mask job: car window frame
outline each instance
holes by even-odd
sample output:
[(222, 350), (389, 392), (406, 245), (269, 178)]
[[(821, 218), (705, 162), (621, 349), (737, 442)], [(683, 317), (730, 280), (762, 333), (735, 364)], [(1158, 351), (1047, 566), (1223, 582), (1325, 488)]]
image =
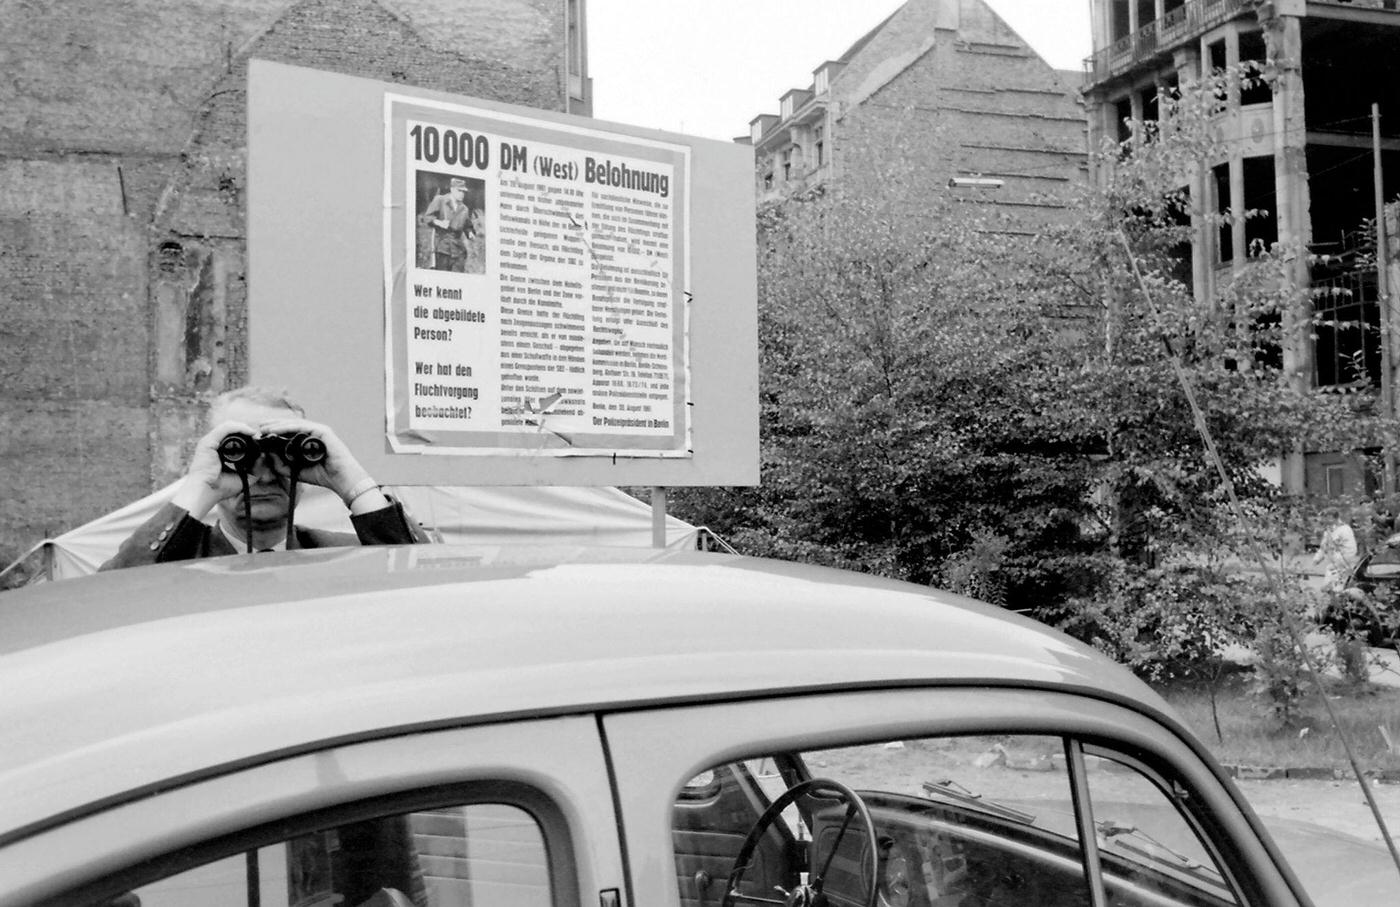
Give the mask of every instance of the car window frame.
[[(1138, 756), (1121, 748), (1067, 734), (1038, 734), (1058, 743), (1066, 763), (1066, 789), (1075, 818), (1074, 825), (1081, 862), (1092, 905), (1102, 907), (1110, 903), (1097, 824), (1103, 818), (1095, 809), (1096, 794), (1093, 779), (1097, 774), (1089, 769), (1089, 760), (1107, 760), (1134, 771), (1155, 789), (1198, 839), (1221, 875), (1223, 885), (1238, 904), (1265, 903), (1251, 900), (1230, 868), (1230, 862), (1205, 824), (1195, 813), (1189, 791), (1178, 792), (1163, 773)], [(765, 756), (763, 760), (784, 764), (784, 777), (796, 781), (806, 781), (816, 776), (806, 761), (812, 750)], [(812, 817), (802, 805), (794, 804), (808, 828), (812, 828)], [(943, 739), (964, 736), (954, 733), (926, 739)], [(711, 771), (719, 772), (722, 766), (715, 766)]]
[[(185, 852), (238, 853), (219, 843), (248, 833), (305, 826), (299, 816), (369, 815), (381, 803), (414, 803), (417, 791), (440, 803), (444, 789), (463, 795), (482, 790), (480, 802), (493, 802), (491, 792), (536, 791), (556, 809), (522, 796), (545, 836), (555, 907), (577, 907), (626, 884), (626, 866), (614, 811), (614, 797), (595, 715), (581, 713), (412, 731), (387, 730), (373, 739), (303, 747), (293, 753), (273, 754), (253, 765), (238, 764), (207, 772), (197, 781), (178, 784), (50, 828), (0, 850), (0, 877), (14, 871), (7, 902), (30, 907), (70, 904), (73, 891), (111, 889), (118, 893), (160, 877), (142, 869), (163, 860), (169, 875), (175, 865), (195, 866)], [(608, 822), (595, 823), (585, 817), (606, 815)]]
[[(1202, 844), (1227, 887), (1242, 905), (1268, 904), (1264, 894), (1254, 883), (1252, 874), (1236, 872), (1235, 867), (1244, 857), (1236, 850), (1234, 837), (1212, 820), (1212, 810), (1206, 807), (1189, 785), (1182, 791), (1175, 790), (1172, 783), (1173, 771), (1148, 753), (1126, 751), (1122, 747), (1086, 739), (1072, 739), (1066, 743), (1078, 751), (1078, 774), (1086, 786), (1084, 802), (1092, 809), (1094, 800), (1092, 780), (1086, 765), (1087, 758), (1107, 759), (1134, 770), (1157, 789), (1166, 804), (1170, 805)], [(1096, 858), (1099, 850), (1096, 828), (1090, 826), (1095, 832), (1091, 839)], [(1090, 821), (1095, 822), (1102, 817), (1093, 815)], [(1094, 877), (1101, 881), (1102, 870)]]
[(481, 805), (503, 805), (520, 809), (536, 823), (543, 841), (552, 907), (577, 907), (576, 899), (566, 895), (579, 889), (575, 864), (566, 856), (575, 852), (570, 826), (559, 806), (545, 792), (523, 782), (479, 780), (446, 784), (375, 796), (293, 815), (203, 841), (131, 865), (38, 903), (44, 907), (75, 905), (98, 907), (103, 900), (198, 868), (214, 862), (283, 843), (302, 836), (350, 824), (435, 809)]
[[(967, 734), (1032, 734), (1074, 738), (1072, 759), (1082, 759), (1084, 745), (1103, 746), (1118, 754), (1131, 755), (1181, 781), (1198, 798), (1213, 820), (1203, 825), (1216, 842), (1223, 842), (1234, 871), (1236, 895), (1249, 907), (1309, 904), (1306, 893), (1231, 780), (1195, 746), (1172, 728), (1170, 718), (1145, 712), (1128, 698), (1091, 690), (997, 684), (934, 683), (842, 692), (794, 692), (778, 696), (605, 714), (604, 726), (618, 778), (618, 799), (630, 849), (651, 852), (663, 845), (670, 856), (669, 809), (684, 782), (714, 765), (794, 750), (804, 751), (872, 742)], [(631, 876), (639, 898), (650, 903), (679, 904), (674, 876), (667, 878), (660, 860)], [(1078, 817), (1088, 859), (1098, 859), (1088, 810)], [(1089, 865), (1096, 904), (1105, 904), (1101, 865)], [(689, 748), (693, 728), (705, 728), (709, 735)], [(1087, 778), (1082, 765), (1074, 777)]]

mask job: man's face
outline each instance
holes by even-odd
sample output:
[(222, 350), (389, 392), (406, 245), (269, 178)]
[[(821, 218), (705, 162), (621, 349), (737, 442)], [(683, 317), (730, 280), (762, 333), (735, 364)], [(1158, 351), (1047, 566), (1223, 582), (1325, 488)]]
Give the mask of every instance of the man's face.
[[(252, 528), (265, 529), (285, 526), (290, 504), (290, 475), (286, 464), (277, 457), (264, 455), (259, 457), (248, 473), (248, 500), (251, 507)], [(271, 421), (292, 418), (300, 418), (297, 412), (280, 407), (265, 405), (243, 400), (235, 400), (219, 414), (219, 420), (239, 421), (257, 428)], [(237, 527), (245, 534), (250, 530), (245, 520), (244, 495), (240, 493), (219, 503), (217, 507), (221, 519)]]

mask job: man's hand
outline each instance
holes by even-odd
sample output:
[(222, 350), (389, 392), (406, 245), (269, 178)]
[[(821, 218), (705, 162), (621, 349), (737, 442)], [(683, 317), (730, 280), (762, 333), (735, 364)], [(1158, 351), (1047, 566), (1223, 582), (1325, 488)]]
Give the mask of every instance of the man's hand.
[(184, 477), (171, 502), (185, 510), (196, 519), (201, 519), (220, 501), (236, 496), (243, 490), (243, 483), (236, 473), (224, 469), (217, 447), (228, 434), (241, 433), (255, 436), (257, 429), (245, 423), (230, 421), (216, 426), (198, 441)]
[(287, 436), (302, 433), (320, 440), (325, 445), (326, 458), (318, 464), (303, 469), (297, 474), (298, 481), (325, 487), (336, 493), (356, 515), (389, 506), (389, 501), (372, 481), (368, 473), (329, 426), (300, 419), (286, 419), (265, 423), (259, 427), (259, 434)]

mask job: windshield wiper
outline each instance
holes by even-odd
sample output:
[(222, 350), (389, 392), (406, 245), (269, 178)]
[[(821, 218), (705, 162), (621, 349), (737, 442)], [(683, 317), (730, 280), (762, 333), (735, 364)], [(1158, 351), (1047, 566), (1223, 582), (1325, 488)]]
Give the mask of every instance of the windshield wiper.
[(945, 798), (989, 814), (1027, 825), (1033, 825), (1036, 817), (1030, 813), (986, 799), (980, 794), (972, 792), (952, 779), (945, 779), (935, 782), (924, 782), (922, 787), (926, 794)]
[(1223, 884), (1223, 879), (1215, 868), (1177, 851), (1132, 825), (1123, 824), (1111, 819), (1095, 822), (1096, 829), (1103, 838), (1117, 848), (1144, 859), (1182, 871), (1202, 880), (1218, 885)]

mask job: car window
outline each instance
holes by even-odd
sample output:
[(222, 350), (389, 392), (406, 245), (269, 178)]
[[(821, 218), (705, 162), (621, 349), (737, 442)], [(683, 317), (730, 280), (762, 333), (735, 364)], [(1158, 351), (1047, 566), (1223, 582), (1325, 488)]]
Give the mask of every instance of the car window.
[(1400, 546), (1394, 546), (1387, 544), (1378, 548), (1371, 554), (1370, 558), (1371, 564), (1383, 565), (1400, 566)]
[[(1106, 750), (1082, 760), (1077, 742), (1049, 735), (977, 735), (889, 741), (840, 748), (773, 754), (715, 767), (683, 786), (673, 808), (673, 835), (678, 890), (686, 907), (781, 903), (800, 886), (811, 886), (840, 907), (939, 907), (946, 904), (1035, 904), (1044, 907), (1085, 907), (1092, 903), (1091, 885), (1101, 886), (1110, 905), (1226, 905), (1239, 903), (1208, 848), (1178, 807), (1170, 785), (1131, 760)], [(849, 801), (858, 798), (870, 822)], [(1080, 828), (1096, 830), (1087, 842)]]
[(96, 904), (117, 907), (549, 907), (553, 903), (544, 839), (540, 826), (530, 814), (515, 805), (490, 803), (437, 808), (352, 822), (275, 841), (162, 878)]
[(1133, 890), (1141, 896), (1153, 893), (1168, 894), (1186, 884), (1204, 890), (1226, 903), (1236, 903), (1221, 866), (1207, 847), (1206, 840), (1194, 830), (1181, 806), (1188, 800), (1187, 794), (1151, 770), (1122, 755), (1091, 749), (1086, 761), (1090, 769), (1086, 775), (1099, 850), (1110, 885)]
[[(695, 800), (684, 787), (674, 809), (673, 833), (678, 879), (683, 904), (712, 903), (733, 886), (737, 903), (758, 902), (818, 877), (828, 898), (839, 904), (867, 905), (873, 894), (887, 907), (963, 903), (1090, 904), (1060, 739), (1051, 736), (969, 737), (900, 741), (778, 755), (717, 767), (706, 775), (725, 781), (726, 793), (708, 801)], [(817, 788), (796, 798), (763, 828), (762, 815), (793, 784), (810, 779), (834, 779), (860, 798), (869, 813), (874, 835), (848, 820), (848, 805), (840, 792)], [(764, 784), (752, 766), (771, 766)], [(760, 839), (745, 853), (745, 840), (756, 831)], [(735, 872), (735, 863), (743, 855), (742, 871)]]

